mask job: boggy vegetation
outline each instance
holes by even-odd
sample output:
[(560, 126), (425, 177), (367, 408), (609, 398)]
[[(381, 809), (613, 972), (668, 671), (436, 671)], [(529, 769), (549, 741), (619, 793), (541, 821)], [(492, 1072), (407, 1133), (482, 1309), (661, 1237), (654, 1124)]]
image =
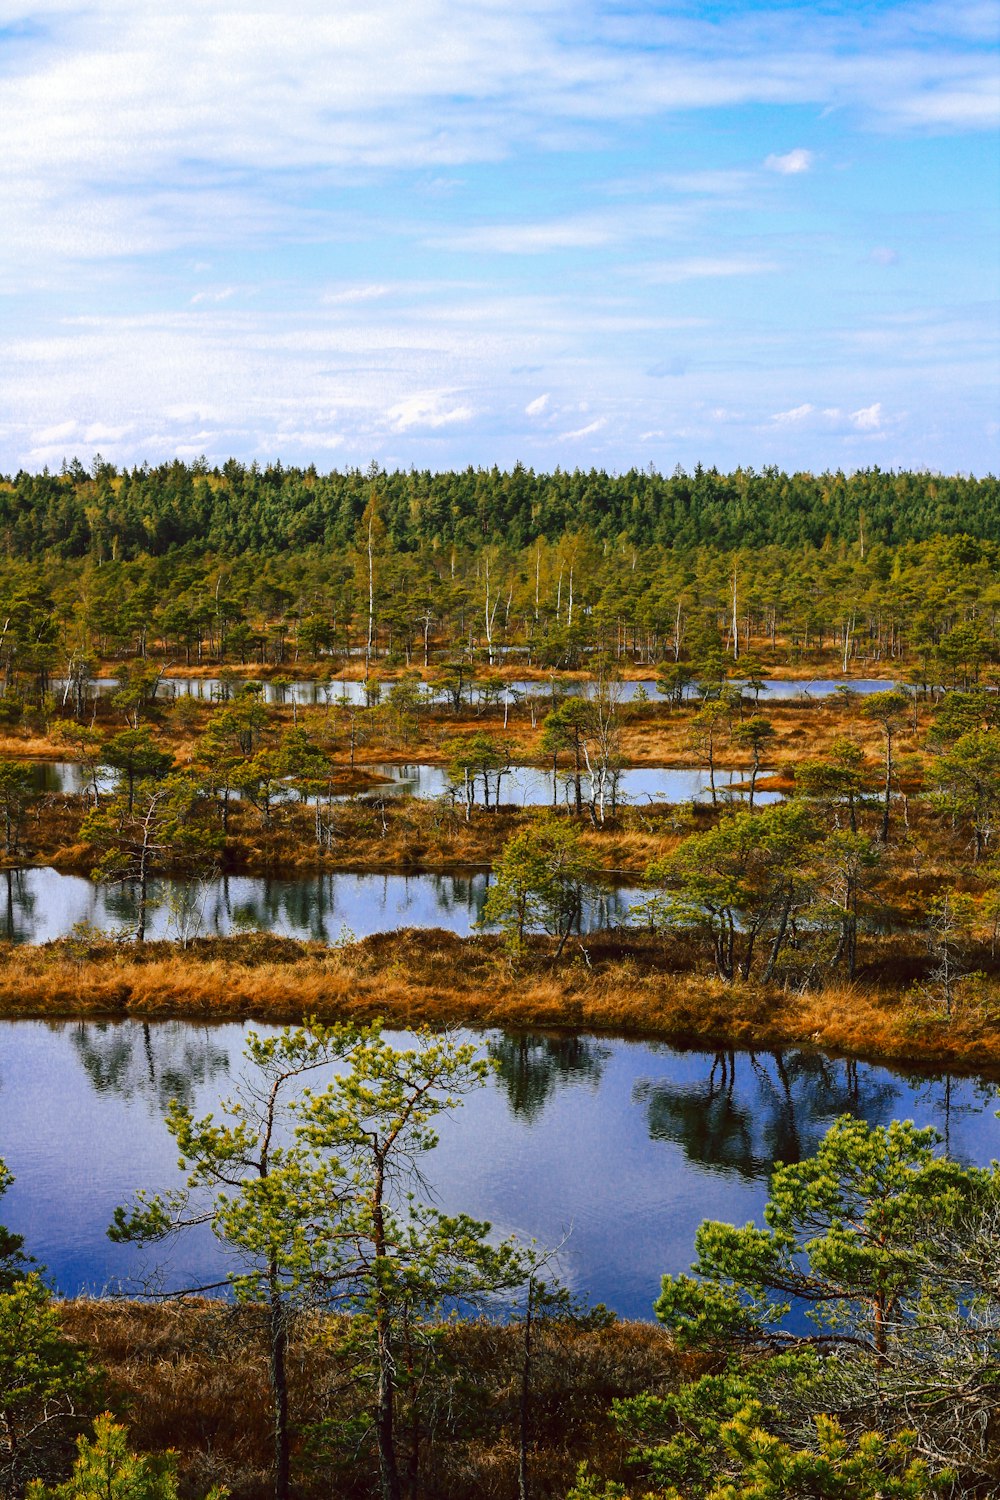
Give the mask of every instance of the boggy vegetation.
[[(593, 1025), (608, 1030), (747, 1039), (760, 1026), (771, 1036), (896, 1055), (982, 1061), (996, 1037), (998, 899), (992, 835), (1000, 803), (998, 699), (988, 690), (952, 691), (935, 700), (893, 690), (761, 710), (756, 687), (732, 687), (717, 659), (704, 664), (696, 696), (681, 703), (626, 703), (610, 674), (585, 698), (549, 689), (541, 703), (428, 703), (411, 691), (384, 704), (305, 709), (268, 705), (251, 689), (225, 700), (158, 705), (132, 676), (99, 716), (53, 719), (48, 732), (77, 756), (83, 791), (76, 797), (32, 793), (31, 765), (23, 759), (0, 761), (0, 816), (9, 868), (31, 859), (130, 886), (136, 894), (133, 937), (143, 944), (158, 874), (210, 880), (220, 871), (296, 874), (335, 869), (492, 870), (485, 916), (502, 937), (455, 948), (428, 987), (420, 967), (439, 939), (410, 936), (389, 961), (428, 1020)], [(287, 1016), (298, 992), (325, 1014), (338, 1014), (354, 953), (366, 1004), (399, 1005), (362, 974), (374, 948), (295, 949), (295, 966), (246, 962), (248, 940), (201, 941), (196, 916), (184, 926), (184, 955), (117, 946), (85, 931), (37, 955), (9, 948), (0, 979), (8, 1013), (184, 1008)], [(627, 805), (619, 794), (622, 766), (652, 749), (659, 759), (687, 757), (705, 766), (709, 786), (700, 805)], [(387, 756), (405, 740), (441, 764), (451, 793), (431, 802), (389, 797), (357, 758), (361, 723), (369, 752)], [(618, 877), (645, 883), (649, 898), (634, 910), (629, 930), (582, 940), (580, 910), (596, 882)], [(516, 809), (504, 800), (504, 782), (517, 758), (546, 766), (557, 809)], [(715, 775), (721, 763), (740, 761), (738, 789), (724, 792)], [(784, 792), (783, 803), (759, 806), (763, 788)]]
[[(266, 935), (194, 940), (186, 950), (171, 942), (149, 942), (142, 951), (83, 935), (37, 949), (5, 948), (0, 965), (0, 1002), (5, 1016), (27, 1018), (119, 1017), (294, 1021), (307, 1010), (327, 1020), (384, 1017), (388, 1023), (570, 1030), (744, 1047), (798, 1044), (854, 1055), (994, 1072), (1000, 1031), (995, 991), (977, 975), (955, 982), (951, 1016), (925, 982), (880, 982), (865, 968), (853, 984), (834, 979), (802, 991), (750, 981), (735, 988), (706, 972), (706, 953), (688, 942), (670, 945), (642, 933), (571, 943), (558, 966), (553, 966), (551, 939), (532, 937), (514, 963), (499, 937), (460, 938), (445, 933), (408, 931), (376, 936), (335, 949)], [(888, 938), (876, 951), (894, 977), (920, 972), (927, 960)]]
[[(6, 867), (42, 860), (135, 888), (138, 918), (129, 943), (84, 930), (46, 948), (0, 952), (0, 1002), (6, 1015), (185, 1015), (341, 1022), (361, 1055), (368, 1021), (534, 1025), (775, 1046), (785, 1042), (988, 1068), (1000, 1044), (995, 829), (1000, 801), (998, 483), (917, 475), (720, 475), (346, 474), (179, 465), (122, 474), (102, 462), (0, 483), (1, 829)], [(170, 1119), (197, 1186), (238, 1183), (242, 1197), (209, 1210), (225, 1241), (257, 1255), (237, 1305), (55, 1304), (11, 1235), (0, 1235), (0, 1447), (8, 1495), (76, 1497), (109, 1464), (141, 1496), (200, 1498), (221, 1482), (240, 1500), (309, 1495), (484, 1496), (738, 1500), (745, 1496), (983, 1497), (996, 1491), (996, 1177), (941, 1160), (928, 1134), (839, 1122), (814, 1161), (777, 1170), (764, 1230), (704, 1225), (693, 1278), (666, 1278), (653, 1327), (620, 1324), (538, 1287), (530, 1257), (489, 1244), (485, 1225), (415, 1213), (388, 1230), (379, 1175), (383, 1133), (354, 1126), (393, 1071), (368, 1068), (324, 1111), (310, 1103), (294, 1152), (173, 1110)], [(470, 866), (490, 865), (493, 935), (391, 934), (325, 947), (260, 934), (166, 944), (146, 940), (156, 875)], [(704, 766), (710, 793), (700, 807), (625, 806), (622, 768), (656, 763)], [(771, 707), (762, 680), (769, 675), (889, 675), (911, 689)], [(587, 887), (604, 875), (643, 879), (649, 897), (627, 930), (582, 937), (578, 918)], [(451, 1269), (520, 1297), (507, 1324), (439, 1319)], [(417, 758), (446, 768), (450, 792), (433, 806), (391, 801), (369, 764)], [(503, 794), (512, 763), (551, 769), (556, 810), (516, 810)], [(85, 788), (78, 798), (34, 794), (32, 760), (73, 759)], [(187, 1205), (141, 1204), (115, 1222), (122, 1237), (157, 1238)], [(164, 677), (182, 669), (219, 678), (210, 702), (164, 698)], [(99, 1422), (71, 1477), (71, 1439), (107, 1406), (130, 1432)], [(795, 1299), (835, 1312), (808, 1335), (784, 1306)], [(625, 703), (618, 682), (656, 677), (662, 701)], [(317, 705), (303, 708), (288, 690), (292, 674), (319, 681)], [(744, 777), (735, 802), (715, 778), (727, 766)], [(598, 681), (590, 702), (570, 691), (583, 672)], [(321, 1145), (338, 1153), (322, 1171), (308, 1152)], [(277, 704), (242, 682), (264, 677)], [(352, 702), (334, 678), (363, 683)]]
[[(255, 1171), (243, 1116), (197, 1122), (174, 1101), (169, 1125), (197, 1176), (214, 1163), (222, 1190), (211, 1209), (229, 1246), (255, 1258), (230, 1273), (238, 1299), (232, 1306), (187, 1299), (165, 1306), (88, 1301), (56, 1305), (8, 1242), (0, 1302), (0, 1450), (6, 1495), (18, 1498), (32, 1473), (57, 1481), (70, 1465), (69, 1440), (107, 1405), (148, 1458), (129, 1457), (123, 1429), (98, 1416), (93, 1443), (81, 1436), (74, 1478), (54, 1488), (29, 1487), (30, 1500), (116, 1495), (155, 1500), (229, 1492), (237, 1500), (330, 1494), (400, 1500), (519, 1496), (521, 1500), (760, 1500), (845, 1500), (986, 1500), (1000, 1475), (996, 1422), (998, 1170), (966, 1168), (942, 1155), (935, 1132), (841, 1117), (809, 1158), (774, 1169), (763, 1227), (704, 1222), (696, 1235), (694, 1275), (665, 1276), (654, 1310), (662, 1327), (619, 1323), (603, 1309), (586, 1310), (528, 1274), (504, 1321), (439, 1319), (424, 1281), (441, 1278), (442, 1264), (395, 1230), (349, 1299), (360, 1307), (352, 1317), (330, 1311), (327, 1277), (345, 1255), (354, 1264), (355, 1228), (341, 1241), (339, 1223), (360, 1209), (366, 1223), (358, 1249), (367, 1254), (377, 1233), (363, 1179), (348, 1177), (339, 1198), (327, 1192), (333, 1164), (312, 1154), (335, 1143), (316, 1124), (359, 1143), (369, 1155), (384, 1139), (371, 1124), (406, 1101), (412, 1064), (397, 1058), (401, 1079), (365, 1078), (369, 1087), (306, 1095), (293, 1144)], [(377, 1308), (391, 1315), (394, 1393), (389, 1470), (372, 1374), (379, 1366)], [(275, 1087), (304, 1069), (331, 1036), (297, 1032), (277, 1040)], [(242, 1095), (266, 1131), (274, 1089)], [(138, 1215), (154, 1228), (159, 1205), (146, 1199)], [(259, 1292), (273, 1278), (281, 1317)], [(275, 1328), (281, 1337), (281, 1385), (275, 1385)], [(489, 1228), (453, 1220), (466, 1240)], [(274, 1417), (279, 1388), (284, 1412), (277, 1441)]]

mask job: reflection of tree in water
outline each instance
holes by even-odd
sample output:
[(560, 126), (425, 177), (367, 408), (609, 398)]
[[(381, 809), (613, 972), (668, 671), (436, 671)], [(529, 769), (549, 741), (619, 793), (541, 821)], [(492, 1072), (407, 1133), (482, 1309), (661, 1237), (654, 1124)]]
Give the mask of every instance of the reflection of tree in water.
[(34, 918), (36, 906), (36, 897), (28, 883), (29, 872), (7, 869), (4, 873), (4, 902), (3, 937), (6, 941), (22, 943), (32, 941), (34, 934)]
[(505, 1033), (487, 1043), (489, 1056), (498, 1064), (498, 1075), (513, 1113), (531, 1124), (538, 1118), (549, 1098), (558, 1087), (577, 1082), (586, 1082), (594, 1086), (599, 1083), (607, 1060), (612, 1056), (612, 1049), (586, 1036), (547, 1037), (529, 1034), (515, 1035)]
[(121, 1023), (81, 1023), (73, 1027), (70, 1039), (97, 1094), (114, 1094), (126, 1100), (143, 1098), (160, 1114), (172, 1098), (191, 1105), (196, 1088), (229, 1071), (229, 1053), (215, 1042), (210, 1029), (175, 1023), (161, 1023), (151, 1027), (149, 1023), (125, 1022)]
[(322, 875), (311, 880), (262, 881), (238, 900), (232, 899), (226, 881), (221, 882), (215, 924), (218, 929), (277, 931), (304, 936), (323, 942), (337, 938), (341, 926), (362, 922), (364, 931), (371, 927), (374, 914), (383, 917), (385, 926), (440, 925), (445, 917), (458, 910), (478, 916), (485, 894), (483, 877), (367, 875), (357, 876), (346, 874)]
[(633, 1100), (645, 1107), (650, 1138), (680, 1144), (688, 1160), (711, 1166), (752, 1181), (767, 1175), (775, 1161), (796, 1162), (812, 1153), (834, 1117), (847, 1112), (875, 1125), (891, 1118), (900, 1087), (886, 1075), (877, 1076), (856, 1061), (832, 1059), (812, 1052), (739, 1053), (731, 1050), (716, 1052), (705, 1083), (640, 1080), (633, 1088)]
[[(101, 888), (106, 922), (107, 926), (134, 929), (138, 914), (138, 886), (128, 880)], [(165, 881), (150, 881), (146, 907), (152, 913), (161, 905), (164, 898)]]
[[(945, 1154), (952, 1156), (952, 1124), (958, 1118), (971, 1114), (979, 1114), (991, 1106), (995, 1107), (1000, 1087), (996, 1081), (979, 1077), (956, 1079), (952, 1073), (931, 1076), (924, 1074), (907, 1076), (906, 1081), (916, 1100), (932, 1108), (935, 1116), (935, 1124), (942, 1137)], [(974, 1165), (974, 1158), (964, 1152), (954, 1157), (964, 1165)]]
[(583, 901), (581, 915), (581, 924), (585, 932), (610, 931), (629, 923), (634, 900), (640, 899), (640, 893), (630, 889), (597, 887), (593, 889)]

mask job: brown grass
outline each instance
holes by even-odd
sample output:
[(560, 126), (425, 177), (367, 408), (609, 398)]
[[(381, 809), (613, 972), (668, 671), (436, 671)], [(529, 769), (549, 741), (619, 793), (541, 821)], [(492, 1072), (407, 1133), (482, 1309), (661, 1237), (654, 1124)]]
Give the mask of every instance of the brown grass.
[[(362, 726), (363, 737), (357, 749), (357, 761), (427, 761), (440, 764), (448, 757), (443, 745), (450, 737), (484, 730), (516, 746), (518, 759), (544, 765), (549, 761), (541, 746), (545, 705), (541, 704), (534, 725), (526, 705), (512, 706), (506, 731), (502, 706), (463, 705), (458, 712), (445, 705), (422, 708), (402, 741), (389, 718), (377, 716)], [(836, 700), (778, 701), (769, 704), (765, 693), (756, 709), (771, 720), (778, 734), (768, 762), (780, 766), (803, 756), (819, 755), (835, 736), (849, 732), (863, 743), (876, 768), (882, 752), (881, 731), (860, 716), (856, 708)], [(622, 749), (627, 764), (698, 766), (701, 757), (690, 745), (690, 725), (698, 706), (690, 702), (679, 708), (655, 702), (621, 705)], [(217, 705), (203, 700), (181, 699), (177, 708), (165, 699), (147, 707), (144, 716), (182, 764), (191, 759), (197, 739)], [(275, 735), (294, 721), (305, 727), (344, 765), (350, 758), (345, 729), (335, 708), (283, 705), (270, 708), (270, 722)], [(0, 756), (45, 759), (66, 758), (67, 746), (59, 737), (60, 716), (47, 723), (34, 714), (21, 726), (0, 733)], [(96, 705), (96, 726), (110, 736), (125, 726), (124, 716), (103, 698)], [(748, 754), (722, 736), (716, 753), (720, 766), (740, 768), (751, 764)], [(928, 708), (921, 706), (917, 736), (902, 735), (898, 750), (905, 755), (913, 751), (930, 721)], [(549, 680), (548, 675), (515, 668), (507, 675), (535, 677), (541, 690)], [(183, 676), (213, 675), (218, 669), (207, 667)], [(264, 677), (276, 674), (250, 668), (247, 675)], [(648, 677), (651, 669), (636, 669), (633, 676)]]
[[(210, 1483), (227, 1483), (235, 1500), (264, 1500), (270, 1493), (269, 1409), (262, 1321), (256, 1309), (194, 1302), (156, 1306), (128, 1302), (78, 1301), (60, 1305), (64, 1331), (92, 1354), (106, 1372), (106, 1396), (117, 1417), (129, 1424), (131, 1444), (142, 1451), (179, 1450), (183, 1493), (203, 1494)], [(613, 1397), (675, 1385), (681, 1367), (663, 1330), (646, 1324), (620, 1323), (607, 1327), (538, 1326), (530, 1455), (534, 1492), (539, 1498), (564, 1496), (581, 1459), (599, 1460), (604, 1473), (622, 1473), (623, 1448), (607, 1416)], [(441, 1500), (506, 1500), (516, 1492), (520, 1329), (476, 1322), (453, 1325), (444, 1330), (441, 1357), (422, 1394), (418, 1467), (422, 1492)], [(352, 1374), (350, 1361), (340, 1350), (347, 1319), (314, 1316), (300, 1320), (293, 1335), (289, 1374), (294, 1432), (293, 1478), (299, 1500), (360, 1500), (377, 1492), (370, 1432), (364, 1422), (371, 1387)], [(401, 1395), (397, 1417), (400, 1448), (405, 1462), (414, 1430), (407, 1398)]]
[[(440, 931), (402, 931), (334, 949), (262, 935), (199, 940), (184, 952), (165, 942), (118, 950), (108, 942), (78, 950), (70, 943), (0, 950), (0, 1013), (5, 1017), (173, 1017), (203, 1022), (250, 1018), (282, 1024), (313, 1015), (328, 1021), (383, 1017), (391, 1025), (572, 1029), (613, 1035), (654, 1037), (706, 1046), (772, 1047), (795, 1044), (891, 1061), (989, 1071), (1000, 1056), (1000, 1001), (994, 981), (966, 991), (949, 1022), (903, 985), (917, 976), (921, 961), (899, 941), (882, 940), (856, 984), (829, 983), (813, 992), (799, 993), (753, 984), (729, 986), (695, 969), (696, 955), (680, 943), (665, 944), (639, 936), (617, 941), (589, 939), (556, 967), (545, 939), (534, 941), (524, 959), (512, 963), (495, 937), (459, 938)], [(897, 978), (893, 985), (876, 980), (876, 968)]]

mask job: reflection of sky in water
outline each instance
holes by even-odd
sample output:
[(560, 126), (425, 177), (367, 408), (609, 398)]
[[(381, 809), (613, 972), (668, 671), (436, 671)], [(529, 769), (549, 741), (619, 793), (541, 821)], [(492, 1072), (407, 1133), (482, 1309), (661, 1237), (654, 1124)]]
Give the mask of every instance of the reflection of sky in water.
[[(618, 775), (617, 798), (620, 803), (633, 804), (653, 801), (677, 803), (710, 796), (709, 776), (705, 769), (644, 767), (623, 769)], [(524, 806), (570, 805), (575, 799), (575, 782), (562, 768), (554, 779), (551, 771), (537, 767), (519, 766), (502, 776), (500, 803)], [(445, 767), (425, 764), (392, 765), (382, 763), (371, 766), (374, 771), (393, 778), (392, 786), (377, 789), (391, 794), (431, 799), (445, 794), (450, 787)], [(744, 785), (747, 771), (716, 770), (716, 786), (719, 796), (726, 796), (728, 787)], [(760, 804), (780, 800), (780, 794), (757, 791), (756, 800)], [(582, 791), (585, 801), (590, 795), (590, 783), (585, 774), (582, 779)], [(482, 780), (480, 776), (476, 782), (476, 803), (482, 805)], [(490, 804), (496, 799), (495, 778), (490, 776)], [(609, 808), (612, 800), (610, 789), (606, 789), (605, 802)]]
[[(695, 1229), (705, 1216), (741, 1223), (759, 1217), (766, 1194), (764, 1177), (774, 1153), (808, 1154), (834, 1117), (848, 1108), (875, 1123), (898, 1117), (945, 1125), (946, 1085), (930, 1079), (914, 1086), (883, 1069), (793, 1052), (722, 1058), (655, 1045), (581, 1038), (492, 1037), (488, 1043), (503, 1072), (442, 1126), (440, 1147), (424, 1163), (442, 1208), (492, 1220), (497, 1232), (516, 1230), (548, 1246), (565, 1241), (563, 1268), (577, 1290), (631, 1315), (649, 1316), (661, 1273), (689, 1266)], [(192, 1028), (179, 1023), (53, 1026), (22, 1022), (0, 1025), (0, 1150), (18, 1179), (0, 1210), (3, 1220), (23, 1235), (62, 1289), (97, 1288), (136, 1269), (136, 1251), (111, 1245), (103, 1234), (114, 1208), (137, 1188), (164, 1189), (176, 1181), (176, 1151), (159, 1115), (171, 1087), (202, 1113), (234, 1089), (240, 1066), (242, 1027)], [(948, 1126), (951, 1149), (960, 1160), (983, 1162), (1000, 1153), (996, 1100), (967, 1079), (951, 1083)], [(205, 1235), (178, 1243), (168, 1273), (175, 1285), (220, 1271), (219, 1251)]]
[[(343, 701), (353, 704), (364, 704), (367, 698), (362, 681), (338, 679), (328, 681), (294, 680), (283, 686), (270, 682), (259, 684), (265, 702), (272, 703), (296, 703), (302, 706), (325, 706)], [(766, 689), (760, 693), (760, 702), (790, 699), (806, 696), (814, 698), (829, 696), (843, 685), (863, 694), (893, 688), (893, 679), (817, 679), (791, 681), (765, 678)], [(211, 702), (222, 698), (222, 685), (218, 677), (166, 677), (161, 680), (157, 693), (159, 700), (188, 696)], [(662, 699), (654, 679), (626, 681), (615, 686), (619, 702), (632, 702), (644, 695), (653, 702)], [(551, 687), (544, 681), (515, 680), (508, 684), (512, 699), (531, 695), (543, 700), (551, 695)], [(97, 678), (91, 685), (91, 692), (103, 697), (116, 693), (121, 685), (113, 678)], [(448, 701), (448, 696), (425, 684), (417, 684), (427, 699), (436, 702)], [(231, 697), (253, 677), (234, 677), (226, 686), (225, 692)], [(573, 694), (585, 696), (594, 689), (590, 682), (578, 681), (571, 684)], [(464, 691), (466, 700), (476, 704), (483, 698), (482, 692), (474, 685)], [(53, 690), (59, 697), (64, 693), (65, 679), (53, 680)], [(382, 697), (387, 697), (393, 685), (390, 679), (381, 684)], [(490, 701), (498, 702), (495, 690), (490, 690)], [(745, 688), (747, 696), (753, 696), (751, 689)]]
[[(486, 872), (466, 876), (422, 873), (411, 875), (336, 872), (299, 880), (229, 875), (201, 883), (173, 880), (154, 880), (149, 887), (154, 904), (147, 917), (147, 937), (222, 936), (241, 931), (268, 931), (295, 938), (331, 942), (409, 927), (440, 927), (466, 937), (475, 929), (490, 883)], [(69, 934), (75, 925), (86, 922), (105, 933), (132, 932), (137, 920), (136, 894), (133, 886), (97, 886), (85, 878), (42, 868), (0, 872), (0, 936), (12, 941), (43, 943)], [(606, 888), (585, 902), (582, 925), (584, 932), (624, 924), (632, 904), (646, 898), (637, 888)]]
[[(627, 768), (619, 772), (617, 798), (620, 803), (644, 803), (651, 801), (678, 803), (710, 796), (708, 772), (695, 768)], [(502, 777), (501, 802), (525, 806), (571, 803), (575, 788), (563, 770), (557, 775), (554, 786), (552, 772), (536, 767), (517, 767)], [(450, 786), (445, 767), (423, 763), (405, 764), (375, 763), (358, 767), (392, 779), (388, 784), (371, 788), (371, 794), (433, 799), (445, 794)], [(82, 767), (75, 762), (37, 762), (32, 770), (35, 791), (78, 795), (84, 788), (85, 779)], [(717, 794), (725, 797), (730, 786), (745, 785), (746, 771), (717, 770), (716, 777)], [(113, 791), (114, 773), (101, 771), (97, 780), (101, 793)], [(779, 800), (779, 794), (758, 791), (756, 800), (761, 804)], [(476, 803), (482, 804), (482, 780), (477, 778)], [(589, 797), (589, 782), (585, 776), (582, 784), (584, 797)], [(491, 803), (495, 800), (495, 778), (491, 777), (490, 793)], [(606, 791), (606, 805), (612, 805), (610, 789)], [(733, 796), (739, 799), (742, 795), (734, 790)]]

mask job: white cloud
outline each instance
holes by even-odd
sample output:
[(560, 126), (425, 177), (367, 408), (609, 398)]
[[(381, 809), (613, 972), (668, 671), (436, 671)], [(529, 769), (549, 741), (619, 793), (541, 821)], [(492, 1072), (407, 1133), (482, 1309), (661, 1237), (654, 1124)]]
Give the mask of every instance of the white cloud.
[(803, 422), (814, 413), (815, 407), (809, 403), (805, 403), (791, 409), (773, 414), (772, 421), (778, 424), (791, 424)]
[(82, 442), (89, 447), (94, 445), (114, 443), (120, 442), (131, 429), (131, 424), (125, 424), (113, 426), (98, 422), (89, 425), (82, 435)]
[(563, 250), (606, 248), (620, 237), (622, 225), (613, 218), (577, 217), (564, 220), (532, 223), (499, 223), (472, 227), (430, 237), (427, 242), (432, 247), (456, 252), (531, 255)]
[(869, 407), (860, 409), (850, 414), (850, 420), (859, 431), (875, 431), (882, 428), (882, 410), (881, 403), (876, 402)]
[(526, 415), (530, 417), (535, 417), (540, 415), (544, 412), (550, 401), (550, 393), (543, 393), (528, 403), (524, 409)]
[(277, 456), (292, 449), (309, 451), (313, 449), (332, 451), (342, 447), (346, 441), (344, 435), (317, 428), (298, 429), (290, 425), (262, 435), (261, 446), (272, 452)]
[(811, 169), (815, 158), (812, 152), (804, 148), (796, 148), (782, 155), (772, 154), (765, 159), (764, 165), (767, 170), (783, 175), (797, 175), (805, 173)]
[(690, 257), (650, 264), (642, 268), (643, 279), (659, 284), (667, 284), (699, 279), (709, 279), (761, 275), (776, 272), (779, 268), (776, 263), (742, 255)]
[(371, 284), (348, 287), (336, 292), (325, 292), (321, 298), (322, 303), (331, 305), (346, 304), (351, 304), (381, 299), (389, 295), (393, 289), (389, 284), (373, 283)]
[(462, 405), (452, 406), (447, 404), (452, 392), (444, 391), (427, 391), (411, 395), (389, 409), (388, 418), (393, 429), (399, 433), (414, 428), (425, 428), (436, 429), (470, 421), (475, 414), (470, 407)]
[(882, 403), (878, 402), (870, 406), (846, 413), (841, 406), (831, 405), (818, 409), (811, 403), (804, 403), (791, 409), (774, 413), (770, 421), (778, 427), (792, 428), (806, 424), (815, 431), (848, 436), (855, 432), (874, 433), (883, 431)]
[(575, 441), (596, 433), (604, 428), (607, 423), (607, 418), (601, 417), (580, 428), (560, 434), (560, 441)]
[(33, 443), (37, 446), (44, 446), (63, 441), (73, 440), (79, 432), (79, 424), (74, 420), (69, 420), (38, 430), (32, 434)]
[[(262, 232), (308, 238), (310, 218), (323, 218), (323, 193), (391, 170), (420, 169), (431, 186), (457, 165), (511, 160), (524, 149), (547, 152), (594, 140), (614, 126), (709, 108), (754, 105), (849, 109), (897, 130), (988, 129), (999, 115), (986, 6), (894, 6), (871, 14), (811, 15), (807, 30), (797, 9), (684, 20), (642, 8), (630, 13), (594, 0), (423, 0), (300, 0), (293, 9), (251, 0), (241, 7), (177, 0), (166, 8), (152, 0), (35, 0), (6, 7), (4, 106), (0, 123), (0, 187), (5, 219), (4, 251), (29, 269), (44, 255), (60, 260), (145, 254), (166, 247), (239, 242)], [(513, 226), (512, 250), (605, 243), (600, 227), (569, 220), (553, 227)], [(793, 174), (809, 167), (812, 153), (798, 147), (767, 159), (771, 169)], [(307, 180), (317, 191), (302, 193), (292, 221), (285, 190)], [(692, 173), (692, 191), (713, 191), (712, 173)]]
[(238, 289), (234, 286), (229, 286), (214, 290), (203, 290), (196, 293), (190, 299), (191, 305), (197, 305), (203, 303), (219, 303), (229, 300), (236, 294)]

